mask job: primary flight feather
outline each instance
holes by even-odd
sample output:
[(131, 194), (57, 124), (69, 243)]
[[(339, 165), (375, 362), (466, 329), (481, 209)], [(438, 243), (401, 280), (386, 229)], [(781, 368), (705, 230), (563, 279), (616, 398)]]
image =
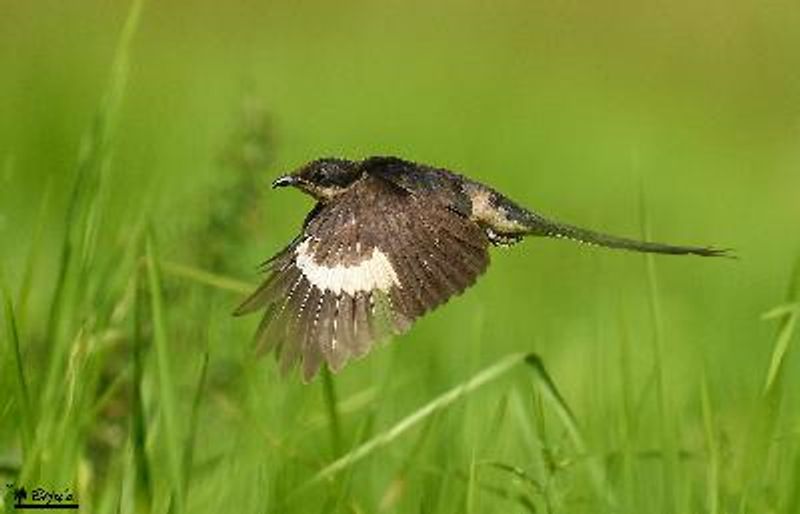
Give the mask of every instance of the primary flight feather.
[(489, 265), (489, 245), (510, 245), (529, 235), (570, 239), (581, 243), (635, 251), (678, 255), (721, 256), (726, 252), (715, 248), (660, 244), (612, 236), (553, 221), (520, 206), (489, 187), (452, 172), (392, 157), (372, 157), (359, 161), (329, 158), (315, 160), (273, 182), (274, 187), (294, 186), (318, 200), (306, 218), (301, 233), (287, 247), (263, 265), (268, 276), (259, 288), (236, 309), (236, 316), (263, 309), (264, 315), (255, 335), (258, 352), (275, 351), (284, 372), (301, 363), (304, 380), (311, 380), (324, 361), (335, 373), (350, 359), (366, 354), (377, 340), (406, 331), (413, 321), (471, 286)]

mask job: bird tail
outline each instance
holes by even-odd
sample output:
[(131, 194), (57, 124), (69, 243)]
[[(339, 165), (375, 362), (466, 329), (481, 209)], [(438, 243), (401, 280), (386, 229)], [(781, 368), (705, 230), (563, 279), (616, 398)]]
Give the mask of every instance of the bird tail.
[(537, 214), (528, 212), (526, 217), (525, 224), (528, 230), (527, 235), (539, 236), (571, 240), (583, 244), (640, 252), (679, 255), (695, 255), (707, 257), (732, 257), (729, 249), (720, 249), (712, 247), (682, 246), (643, 241), (606, 234), (551, 220)]

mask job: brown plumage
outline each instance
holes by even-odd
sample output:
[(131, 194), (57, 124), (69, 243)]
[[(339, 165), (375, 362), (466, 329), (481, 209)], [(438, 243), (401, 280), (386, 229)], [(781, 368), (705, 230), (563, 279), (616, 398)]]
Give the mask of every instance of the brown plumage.
[(523, 208), (488, 187), (451, 172), (389, 157), (375, 157), (360, 161), (323, 159), (311, 162), (294, 173), (276, 180), (275, 186), (293, 185), (319, 200), (306, 219), (301, 233), (291, 244), (263, 265), (267, 279), (234, 313), (238, 315), (265, 310), (255, 337), (259, 353), (275, 351), (283, 371), (288, 371), (301, 362), (304, 380), (310, 380), (325, 362), (333, 372), (341, 369), (348, 360), (365, 355), (376, 341), (407, 331), (416, 319), (470, 287), (489, 265), (488, 245), (509, 245), (528, 235), (565, 238), (589, 244), (638, 251), (709, 256), (724, 255), (723, 251), (707, 248), (664, 245), (611, 236), (552, 221)]

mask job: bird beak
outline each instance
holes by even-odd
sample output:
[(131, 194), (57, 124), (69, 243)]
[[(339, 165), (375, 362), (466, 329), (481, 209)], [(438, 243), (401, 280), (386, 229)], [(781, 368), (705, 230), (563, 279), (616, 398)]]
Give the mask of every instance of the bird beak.
[(298, 183), (298, 179), (291, 175), (287, 175), (277, 178), (272, 184), (272, 188), (285, 187), (295, 185)]

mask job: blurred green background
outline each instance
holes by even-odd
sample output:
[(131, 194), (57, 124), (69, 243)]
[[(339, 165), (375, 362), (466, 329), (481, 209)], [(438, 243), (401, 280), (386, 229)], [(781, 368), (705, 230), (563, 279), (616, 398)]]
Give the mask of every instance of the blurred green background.
[[(531, 2), (517, 1), (371, 2), (146, 2), (128, 43), (119, 43), (131, 7), (125, 1), (3, 1), (0, 12), (0, 279), (6, 292), (0, 366), (0, 471), (7, 482), (73, 489), (87, 512), (221, 512), (796, 512), (800, 507), (800, 365), (791, 348), (798, 307), (792, 269), (800, 251), (800, 13), (797, 2)], [(678, 243), (733, 247), (740, 259), (651, 258), (538, 239), (493, 252), (491, 270), (469, 292), (418, 322), (412, 331), (349, 366), (326, 387), (279, 376), (272, 358), (252, 361), (250, 341), (257, 319), (230, 317), (246, 286), (259, 280), (254, 267), (294, 236), (312, 202), (298, 193), (268, 189), (271, 178), (308, 160), (329, 155), (357, 158), (385, 153), (449, 168), (491, 184), (521, 203), (558, 219), (618, 234)], [(342, 472), (307, 485), (319, 470), (443, 393), (514, 352), (537, 352), (574, 416), (579, 438), (523, 365), (444, 408)], [(147, 232), (152, 235), (150, 264), (145, 260)], [(760, 317), (784, 305), (770, 321)]]

